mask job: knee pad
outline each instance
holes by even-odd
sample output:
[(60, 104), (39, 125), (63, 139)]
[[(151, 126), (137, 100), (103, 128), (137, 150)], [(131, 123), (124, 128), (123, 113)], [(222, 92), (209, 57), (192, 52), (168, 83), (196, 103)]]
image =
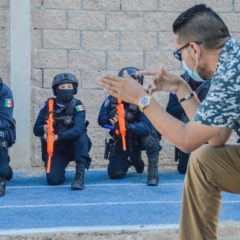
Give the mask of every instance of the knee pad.
[(120, 169), (119, 170), (115, 170), (110, 172), (109, 170), (108, 172), (109, 178), (112, 179), (120, 179), (125, 177), (126, 176), (126, 172), (124, 170)]
[(65, 179), (66, 178), (61, 179), (51, 176), (47, 176), (47, 183), (50, 185), (59, 185), (63, 184), (63, 183)]
[(13, 177), (13, 172), (11, 167), (9, 165), (9, 171), (6, 177), (4, 178), (8, 181), (10, 181)]

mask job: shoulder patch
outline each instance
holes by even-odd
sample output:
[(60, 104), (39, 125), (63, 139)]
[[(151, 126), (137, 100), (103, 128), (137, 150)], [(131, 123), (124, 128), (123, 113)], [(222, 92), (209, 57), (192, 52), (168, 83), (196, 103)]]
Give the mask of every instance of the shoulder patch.
[(45, 102), (41, 105), (40, 110), (42, 110), (47, 104), (47, 102)]
[(10, 108), (14, 107), (13, 106), (13, 100), (11, 99), (5, 99), (5, 107)]
[(104, 107), (107, 107), (108, 106), (110, 102), (109, 98), (107, 98), (104, 103)]
[(75, 108), (77, 112), (81, 111), (85, 111), (86, 110), (85, 106), (81, 104), (82, 105), (76, 105)]

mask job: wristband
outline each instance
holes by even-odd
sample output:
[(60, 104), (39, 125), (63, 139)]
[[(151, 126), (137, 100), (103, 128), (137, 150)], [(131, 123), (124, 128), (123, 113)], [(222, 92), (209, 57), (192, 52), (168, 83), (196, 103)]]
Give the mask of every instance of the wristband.
[(184, 102), (185, 100), (189, 100), (194, 96), (194, 92), (192, 92), (188, 95), (187, 95), (179, 100), (180, 103)]

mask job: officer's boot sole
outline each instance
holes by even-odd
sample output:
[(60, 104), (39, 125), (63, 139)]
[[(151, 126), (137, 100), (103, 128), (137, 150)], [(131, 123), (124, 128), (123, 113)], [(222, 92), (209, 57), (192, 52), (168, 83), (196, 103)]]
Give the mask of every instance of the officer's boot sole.
[(74, 190), (83, 190), (84, 188), (84, 186), (78, 183), (74, 182), (71, 184), (71, 189)]
[(148, 179), (147, 181), (147, 185), (150, 186), (158, 186), (159, 182), (159, 179), (151, 178), (153, 179)]

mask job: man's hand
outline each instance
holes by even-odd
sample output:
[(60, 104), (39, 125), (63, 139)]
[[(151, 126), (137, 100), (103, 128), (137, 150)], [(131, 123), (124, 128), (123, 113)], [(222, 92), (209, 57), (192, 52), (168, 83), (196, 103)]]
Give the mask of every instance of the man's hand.
[(47, 134), (48, 128), (47, 124), (44, 124), (43, 129), (45, 134)]
[(177, 92), (178, 89), (180, 84), (184, 82), (184, 80), (177, 76), (168, 72), (162, 67), (161, 68), (159, 71), (151, 71), (145, 70), (139, 71), (138, 70), (137, 75), (146, 76), (152, 76), (153, 78), (148, 87), (147, 91), (150, 95), (151, 94), (157, 91)]
[(126, 102), (131, 103), (138, 105), (138, 104), (140, 97), (145, 96), (146, 92), (140, 84), (135, 80), (128, 75), (127, 72), (124, 72), (124, 78), (114, 76), (110, 75), (106, 75), (100, 78), (100, 83), (103, 88), (111, 95), (117, 98), (119, 98)]
[[(58, 135), (54, 135), (54, 142), (58, 141)], [(46, 143), (48, 138), (46, 137), (48, 136), (46, 132), (44, 135), (44, 139), (46, 140)]]
[[(43, 127), (44, 131), (44, 139), (48, 140), (47, 139), (48, 131), (48, 127), (46, 123)], [(54, 142), (58, 140), (58, 135), (54, 135)]]
[(58, 141), (58, 135), (54, 135), (54, 142)]

